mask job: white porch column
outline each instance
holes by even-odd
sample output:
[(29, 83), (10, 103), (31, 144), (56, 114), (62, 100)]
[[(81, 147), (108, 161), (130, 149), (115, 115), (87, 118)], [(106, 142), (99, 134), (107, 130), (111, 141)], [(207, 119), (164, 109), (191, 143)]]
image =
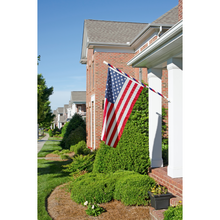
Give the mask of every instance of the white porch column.
[(168, 96), (170, 100), (168, 107), (169, 117), (168, 115), (169, 135), (169, 145), (168, 152), (169, 150), (168, 157), (168, 175), (173, 178), (182, 177), (182, 145), (183, 147), (182, 139), (183, 131), (182, 126), (183, 122), (182, 117), (182, 88), (183, 90), (182, 81), (182, 59), (178, 58), (172, 58), (167, 61), (168, 77)]
[[(151, 162), (151, 167), (159, 167), (163, 166), (162, 153), (162, 134), (161, 130), (162, 126), (162, 103), (161, 96), (149, 90), (149, 151)], [(157, 68), (153, 68), (148, 70), (148, 79), (149, 87), (150, 87), (161, 94), (161, 87), (162, 69)]]

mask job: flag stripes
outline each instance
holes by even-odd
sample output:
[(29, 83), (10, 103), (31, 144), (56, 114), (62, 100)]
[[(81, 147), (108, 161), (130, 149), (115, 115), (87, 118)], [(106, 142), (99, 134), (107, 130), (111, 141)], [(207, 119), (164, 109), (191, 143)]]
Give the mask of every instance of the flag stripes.
[[(115, 102), (109, 102), (108, 97), (110, 88), (109, 87), (109, 82), (113, 81), (114, 87), (113, 85), (114, 88), (118, 86), (116, 81), (115, 81), (117, 77), (117, 72), (114, 71), (114, 73), (111, 77), (110, 72), (108, 74), (108, 78), (106, 88), (107, 92), (106, 90), (105, 104), (103, 118), (103, 128), (102, 133), (101, 140), (104, 140), (107, 145), (114, 147), (116, 147), (120, 139), (124, 129), (126, 123), (130, 115), (134, 105), (140, 94), (143, 88), (143, 86), (135, 82), (128, 78), (125, 78), (125, 81), (117, 97)], [(114, 90), (110, 92), (114, 92)]]

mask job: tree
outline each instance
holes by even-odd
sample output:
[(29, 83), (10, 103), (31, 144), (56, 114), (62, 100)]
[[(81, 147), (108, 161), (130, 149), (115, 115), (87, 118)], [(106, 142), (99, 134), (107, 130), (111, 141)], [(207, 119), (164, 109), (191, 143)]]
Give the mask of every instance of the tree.
[[(42, 74), (38, 74), (38, 123), (39, 127), (46, 127), (50, 126), (55, 116), (52, 112), (50, 105), (49, 96), (52, 95), (53, 91), (53, 87), (48, 88), (46, 85), (46, 82)], [(40, 61), (40, 54), (38, 57), (38, 61)], [(36, 64), (39, 65), (39, 63)]]

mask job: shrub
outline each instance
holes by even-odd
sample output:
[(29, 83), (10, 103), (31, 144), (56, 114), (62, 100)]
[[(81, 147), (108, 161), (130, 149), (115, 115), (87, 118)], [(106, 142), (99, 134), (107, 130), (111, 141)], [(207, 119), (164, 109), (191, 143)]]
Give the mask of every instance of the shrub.
[(86, 173), (86, 174), (79, 177), (72, 183), (71, 197), (75, 202), (79, 204), (79, 203), (83, 204), (86, 200), (90, 203), (94, 203), (95, 202), (99, 203), (103, 203), (111, 201), (113, 198), (113, 194), (115, 182), (115, 180), (111, 178), (106, 177), (110, 175), (110, 174), (104, 175), (106, 174), (100, 174)]
[(66, 132), (67, 127), (69, 124), (69, 122), (67, 122), (67, 124), (66, 122), (62, 128), (61, 133), (61, 137), (65, 137), (64, 136)]
[(48, 132), (50, 137), (53, 137), (53, 131), (52, 130), (48, 130), (50, 131)]
[(162, 151), (163, 165), (166, 166), (168, 165), (168, 139), (167, 138), (163, 138), (162, 143)]
[(74, 157), (73, 162), (67, 165), (62, 166), (67, 169), (62, 170), (65, 172), (69, 172), (71, 176), (72, 175), (80, 171), (84, 171), (91, 172), (93, 167), (94, 159), (94, 155), (90, 155), (82, 156), (84, 155), (79, 155)]
[(90, 153), (91, 152), (90, 149), (87, 148), (86, 143), (85, 141), (82, 141), (78, 142), (78, 144), (74, 145), (73, 144), (70, 148), (70, 151), (76, 153), (74, 154), (79, 154), (86, 155)]
[(112, 148), (104, 144), (104, 142), (101, 143), (99, 152), (97, 154), (94, 164), (94, 172), (100, 172), (106, 173), (110, 171), (114, 172), (119, 169), (128, 170), (132, 170), (142, 174), (148, 174), (148, 168), (150, 165), (149, 151), (148, 140), (148, 90), (144, 88), (135, 104), (131, 114), (127, 122), (120, 140), (116, 148)]
[[(80, 176), (72, 181), (71, 186), (71, 197), (75, 202), (83, 204), (86, 200), (90, 203), (95, 203), (93, 202), (102, 203), (108, 202), (114, 199), (118, 199), (122, 200), (126, 204), (147, 204), (146, 200), (148, 197), (147, 191), (155, 184), (154, 180), (148, 176), (142, 175), (137, 173), (133, 171), (128, 171), (120, 170), (114, 173), (111, 172), (106, 174), (100, 173), (87, 173), (82, 176)], [(128, 185), (132, 190), (126, 189)], [(122, 190), (122, 193), (119, 192)], [(130, 196), (130, 198), (127, 197)]]
[(126, 176), (122, 178), (119, 179), (116, 184), (115, 189), (114, 198), (122, 201), (124, 205), (146, 205), (148, 202), (149, 197), (148, 192), (156, 183), (155, 182), (152, 178), (146, 175), (134, 174), (135, 175)]
[(64, 160), (65, 159), (70, 159), (70, 157), (68, 155), (64, 154), (60, 154), (60, 159)]
[(178, 205), (175, 207), (170, 206), (163, 214), (164, 214), (164, 220), (181, 220), (183, 219), (182, 206), (183, 205), (178, 204), (180, 205)]
[[(74, 114), (74, 115), (68, 123), (67, 127), (65, 128), (65, 132), (63, 138), (63, 139), (60, 144), (62, 148), (64, 148), (68, 149), (70, 146), (68, 147), (65, 145), (66, 141), (67, 137), (68, 138), (72, 131), (73, 131), (79, 127), (80, 126), (85, 130), (86, 130), (86, 126), (85, 122), (82, 117), (78, 114)], [(72, 145), (76, 144), (74, 143), (75, 144), (70, 144)]]
[(80, 126), (79, 127), (72, 131), (68, 137), (66, 138), (65, 145), (65, 149), (70, 149), (71, 144), (72, 145), (74, 145), (78, 144), (78, 142), (87, 140), (86, 139), (86, 132), (84, 128)]
[[(119, 142), (116, 148), (113, 148), (101, 142), (99, 151), (97, 154), (94, 164), (94, 172), (105, 173), (110, 172), (114, 172), (119, 169), (126, 170), (132, 170), (142, 174), (147, 174), (150, 166), (148, 135), (149, 131), (148, 126), (148, 120), (149, 116), (148, 111), (148, 90), (144, 88), (134, 106), (130, 116), (125, 126), (123, 133)], [(166, 116), (165, 108), (163, 111), (163, 118), (167, 117)], [(163, 129), (167, 129), (166, 125), (163, 123)]]

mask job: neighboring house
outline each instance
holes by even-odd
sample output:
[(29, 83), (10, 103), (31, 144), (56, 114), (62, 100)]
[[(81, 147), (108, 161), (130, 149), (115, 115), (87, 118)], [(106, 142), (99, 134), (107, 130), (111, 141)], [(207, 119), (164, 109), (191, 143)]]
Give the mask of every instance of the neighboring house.
[(70, 105), (66, 104), (64, 106), (64, 118), (65, 124), (67, 122), (68, 116), (68, 110), (69, 106)]
[(60, 130), (63, 126), (65, 121), (64, 118), (64, 107), (58, 107), (57, 110), (57, 126)]
[[(138, 45), (138, 51), (134, 57), (127, 64), (137, 68), (148, 68), (148, 79), (149, 86), (160, 92), (161, 92), (163, 71), (168, 72), (168, 97), (170, 100), (168, 107), (169, 147), (169, 153), (168, 157), (169, 159), (167, 171), (168, 176), (174, 178), (183, 177), (182, 168), (183, 124), (182, 114), (183, 102), (182, 68), (182, 27), (183, 23), (182, 18), (182, 0), (180, 0), (179, 5), (159, 18), (147, 27), (146, 30), (141, 37), (143, 38), (148, 37), (151, 26), (159, 26), (162, 31), (169, 23), (172, 27), (163, 34), (158, 36), (152, 45), (142, 46), (140, 42)], [(152, 167), (161, 167), (163, 164), (161, 146), (161, 97), (152, 92), (149, 92), (149, 149)]]
[(68, 119), (72, 118), (75, 113), (80, 114), (85, 120), (86, 116), (86, 91), (71, 91), (71, 95), (68, 108), (67, 109)]
[(53, 128), (52, 126), (53, 129), (58, 126), (58, 122), (57, 118), (58, 120), (57, 115), (57, 110), (54, 110), (53, 113), (55, 115), (53, 123)]
[[(142, 23), (120, 22), (111, 21), (89, 20), (85, 20), (84, 25), (82, 49), (80, 62), (86, 65), (87, 74), (86, 105), (88, 113), (87, 114), (87, 146), (93, 149), (99, 147), (102, 128), (102, 123), (105, 91), (108, 67), (103, 62), (104, 60), (121, 70), (139, 80), (142, 80), (146, 83), (148, 83), (148, 72), (146, 66), (144, 66), (133, 68), (127, 65), (127, 62), (150, 45), (155, 41), (178, 21), (178, 5), (163, 15), (152, 23)], [(167, 70), (163, 70), (161, 76), (162, 82), (162, 92), (166, 97), (168, 93), (167, 84)], [(162, 100), (162, 106), (167, 107), (167, 101)]]

